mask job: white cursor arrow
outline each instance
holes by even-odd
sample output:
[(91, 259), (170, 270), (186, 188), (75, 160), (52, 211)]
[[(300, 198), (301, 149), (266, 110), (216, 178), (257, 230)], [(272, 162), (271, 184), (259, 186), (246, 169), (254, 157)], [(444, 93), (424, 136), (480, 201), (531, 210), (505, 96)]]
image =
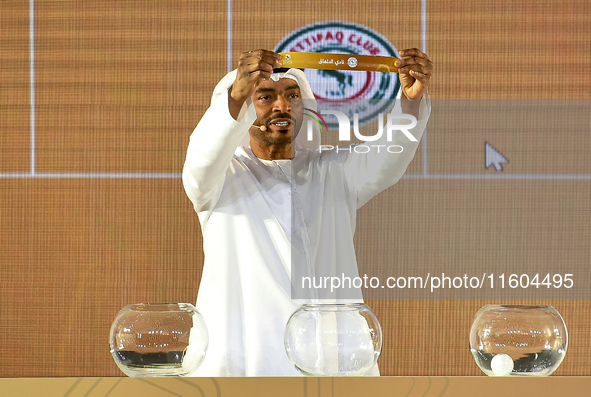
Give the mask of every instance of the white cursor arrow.
[(506, 158), (498, 151), (487, 142), (485, 142), (485, 168), (489, 168), (492, 165), (494, 165), (496, 171), (500, 173), (503, 169), (501, 164), (510, 162), (507, 158)]

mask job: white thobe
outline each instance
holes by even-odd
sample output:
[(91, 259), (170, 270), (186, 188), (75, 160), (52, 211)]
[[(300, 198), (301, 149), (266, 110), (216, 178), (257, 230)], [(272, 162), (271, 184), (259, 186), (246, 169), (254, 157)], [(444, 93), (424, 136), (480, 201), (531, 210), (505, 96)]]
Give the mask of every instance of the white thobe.
[[(240, 146), (256, 118), (253, 111), (244, 107), (237, 121), (229, 114), (227, 93), (220, 96), (206, 112), (191, 136), (183, 174), (183, 183), (201, 223), (205, 260), (196, 306), (206, 322), (209, 333), (209, 345), (206, 358), (193, 376), (282, 376), (301, 375), (289, 361), (284, 345), (284, 329), (289, 318), (303, 301), (292, 298), (292, 265), (304, 269), (319, 265), (330, 274), (351, 276), (358, 273), (353, 241), (357, 210), (372, 197), (401, 179), (419, 144), (398, 133), (389, 145), (401, 145), (405, 150), (401, 153), (352, 154), (347, 151), (320, 151), (298, 150), (292, 160), (263, 161), (257, 158), (248, 147)], [(411, 133), (420, 141), (430, 110), (429, 100), (425, 98), (421, 106), (421, 118)], [(362, 300), (361, 291), (347, 291), (346, 298)]]

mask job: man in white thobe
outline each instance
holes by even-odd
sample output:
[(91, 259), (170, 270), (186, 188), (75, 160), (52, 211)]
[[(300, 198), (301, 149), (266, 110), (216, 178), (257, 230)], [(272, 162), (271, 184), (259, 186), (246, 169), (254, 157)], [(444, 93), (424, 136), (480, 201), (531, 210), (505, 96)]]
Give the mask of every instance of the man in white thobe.
[[(361, 154), (332, 150), (319, 151), (319, 134), (317, 130), (310, 141), (307, 133), (298, 134), (302, 121), (302, 99), (316, 111), (313, 93), (302, 71), (293, 68), (279, 73), (275, 69), (281, 67), (278, 54), (264, 50), (243, 52), (238, 69), (228, 74), (216, 87), (211, 104), (191, 136), (183, 173), (183, 183), (198, 215), (202, 229), (205, 260), (196, 306), (209, 328), (209, 345), (206, 358), (193, 376), (284, 376), (301, 375), (290, 362), (284, 348), (284, 330), (289, 318), (305, 299), (293, 298), (293, 274), (310, 274), (318, 263), (336, 275), (354, 276), (358, 274), (353, 242), (357, 210), (372, 197), (398, 181), (413, 157), (431, 111), (426, 91), (433, 67), (427, 56), (417, 49), (400, 51), (399, 75), (402, 89), (402, 112), (417, 116), (418, 124), (410, 130), (417, 143), (396, 135), (392, 144), (400, 144), (404, 149), (402, 153), (386, 155)], [(361, 290), (354, 290), (345, 296), (362, 302)], [(377, 367), (371, 373), (378, 374)]]

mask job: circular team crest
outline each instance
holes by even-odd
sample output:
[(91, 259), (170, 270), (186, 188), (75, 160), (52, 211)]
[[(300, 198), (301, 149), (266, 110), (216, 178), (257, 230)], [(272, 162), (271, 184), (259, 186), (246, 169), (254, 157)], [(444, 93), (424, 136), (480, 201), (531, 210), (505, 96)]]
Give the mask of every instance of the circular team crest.
[[(360, 124), (366, 124), (375, 119), (379, 113), (387, 112), (393, 105), (400, 86), (398, 75), (394, 73), (371, 72), (355, 70), (326, 70), (306, 69), (305, 73), (317, 100), (320, 109), (340, 110), (349, 116), (352, 121), (353, 114), (358, 113)], [(378, 33), (364, 26), (356, 24), (336, 21), (316, 23), (302, 27), (286, 36), (275, 48), (274, 52), (310, 52), (352, 54), (347, 60), (348, 66), (353, 69), (357, 66), (358, 62), (354, 55), (370, 55), (399, 57), (398, 52), (388, 40)], [(328, 126), (332, 128), (337, 127), (337, 123), (328, 122)]]

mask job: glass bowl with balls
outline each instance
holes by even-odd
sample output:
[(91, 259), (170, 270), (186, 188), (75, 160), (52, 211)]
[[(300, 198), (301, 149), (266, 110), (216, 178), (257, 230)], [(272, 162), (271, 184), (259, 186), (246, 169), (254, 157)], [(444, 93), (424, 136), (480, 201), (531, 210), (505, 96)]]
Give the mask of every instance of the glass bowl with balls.
[(484, 373), (490, 376), (547, 376), (551, 374), (559, 367), (565, 356), (568, 343), (568, 336), (566, 326), (560, 314), (551, 306), (493, 305), (485, 305), (477, 313), (472, 324), (470, 332), (470, 351), (475, 362)]
[(209, 340), (207, 327), (201, 315), (192, 304), (184, 303), (139, 303), (125, 306), (117, 315), (111, 327), (110, 338), (110, 351), (115, 362), (122, 372), (131, 377), (181, 376), (185, 376), (195, 371), (204, 360)]

